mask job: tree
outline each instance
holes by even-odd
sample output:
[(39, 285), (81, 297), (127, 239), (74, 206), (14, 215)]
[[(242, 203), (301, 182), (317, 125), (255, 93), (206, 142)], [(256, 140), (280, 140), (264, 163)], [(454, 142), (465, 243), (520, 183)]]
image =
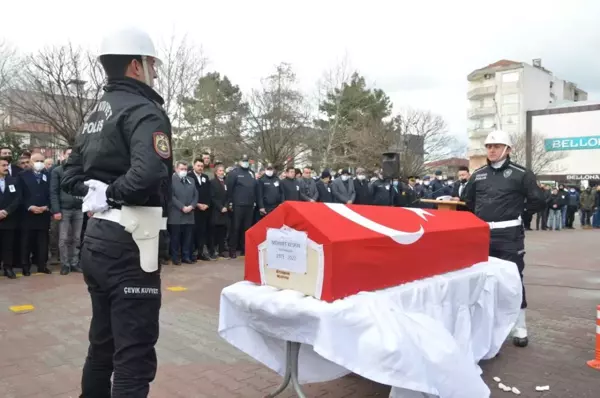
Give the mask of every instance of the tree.
[(217, 72), (211, 72), (199, 78), (193, 96), (182, 99), (183, 113), (183, 119), (188, 127), (181, 136), (180, 146), (191, 150), (194, 157), (199, 151), (210, 149), (215, 158), (223, 162), (234, 162), (242, 152), (239, 146), (241, 139), (242, 122), (248, 114), (248, 104), (243, 100), (243, 96), (239, 86), (233, 84), (227, 76), (222, 76)]
[(25, 149), (21, 138), (14, 134), (6, 133), (0, 136), (0, 147), (9, 147), (11, 150), (13, 159), (15, 160), (18, 159)]
[(403, 110), (392, 119), (392, 127), (394, 134), (394, 140), (393, 147), (397, 149), (400, 154), (402, 175), (420, 175), (424, 170), (424, 163), (445, 159), (460, 154), (462, 150), (458, 144), (458, 140), (448, 132), (446, 123), (443, 118), (428, 111), (418, 110), (408, 108)]
[(264, 79), (260, 90), (253, 90), (249, 103), (248, 112), (241, 135), (239, 136), (240, 148), (245, 152), (263, 164), (272, 163), (280, 167), (286, 164), (301, 160), (309, 154), (309, 147), (307, 139), (311, 131), (309, 106), (303, 95), (297, 88), (297, 79), (290, 65), (282, 62), (273, 74)]
[(0, 41), (0, 93), (2, 93), (7, 87), (9, 83), (12, 79), (16, 70), (17, 59), (17, 55), (15, 50), (8, 43), (4, 41)]
[[(531, 161), (532, 159), (531, 167), (534, 174), (560, 172), (564, 170), (559, 161), (567, 157), (567, 153), (559, 151), (546, 151), (545, 144), (545, 137), (541, 134), (533, 131), (532, 136)], [(514, 162), (522, 165), (526, 164), (526, 134), (511, 133), (511, 140), (513, 145), (510, 157)]]
[(183, 117), (183, 107), (182, 102), (183, 98), (191, 96), (198, 80), (203, 75), (207, 60), (203, 53), (202, 48), (190, 42), (186, 35), (179, 39), (173, 33), (169, 41), (159, 45), (159, 52), (162, 56), (163, 63), (158, 70), (158, 76), (156, 89), (162, 95), (165, 102), (164, 108), (171, 119), (172, 124), (175, 130), (179, 130)]
[[(339, 87), (332, 87), (318, 107), (323, 117), (316, 121), (316, 126), (325, 134), (317, 136), (321, 141), (314, 144), (322, 151), (323, 166), (340, 167), (360, 165), (372, 165), (379, 162), (381, 155), (389, 145), (390, 133), (385, 119), (391, 115), (392, 103), (383, 90), (375, 88), (368, 88), (364, 77), (354, 72), (348, 82), (342, 82)], [(325, 136), (325, 144), (318, 145)]]
[(23, 59), (19, 69), (0, 98), (0, 103), (11, 116), (11, 130), (22, 130), (28, 132), (37, 132), (50, 133), (52, 138), (61, 138), (65, 144), (72, 145), (85, 118), (94, 108), (101, 93), (103, 82), (102, 71), (94, 57), (80, 49), (68, 44), (60, 47), (50, 47), (33, 54), (28, 55)]

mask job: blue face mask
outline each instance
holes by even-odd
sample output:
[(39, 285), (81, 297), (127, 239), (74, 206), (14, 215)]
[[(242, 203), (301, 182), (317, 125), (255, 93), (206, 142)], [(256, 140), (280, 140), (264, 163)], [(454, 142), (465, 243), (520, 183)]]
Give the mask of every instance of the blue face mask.
[(393, 181), (393, 186), (397, 187), (399, 183), (398, 181)]

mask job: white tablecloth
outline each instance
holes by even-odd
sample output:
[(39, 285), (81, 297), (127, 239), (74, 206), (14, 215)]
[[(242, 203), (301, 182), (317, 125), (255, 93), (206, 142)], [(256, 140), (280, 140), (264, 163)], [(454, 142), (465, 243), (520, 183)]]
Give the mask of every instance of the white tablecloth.
[(293, 291), (240, 282), (225, 288), (221, 293), (219, 335), (231, 344), (280, 374), (285, 374), (285, 341), (303, 342), (299, 359), (299, 378), (302, 383), (322, 382), (332, 380), (353, 372), (374, 381), (392, 386), (392, 397), (413, 396), (411, 390), (446, 398), (487, 398), (491, 393), (482, 380), (478, 362), (496, 355), (518, 317), (522, 295), (520, 278), (515, 264), (490, 257), (488, 262), (480, 263), (469, 268), (375, 292), (364, 292), (329, 304)]

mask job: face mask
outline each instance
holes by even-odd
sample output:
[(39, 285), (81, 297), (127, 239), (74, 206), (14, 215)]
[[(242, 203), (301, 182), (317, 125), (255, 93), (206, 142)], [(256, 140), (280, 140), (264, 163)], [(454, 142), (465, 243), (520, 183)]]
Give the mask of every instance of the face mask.
[(34, 165), (34, 170), (40, 172), (38, 171), (42, 171), (44, 168), (44, 163), (42, 162), (35, 162)]
[(358, 174), (357, 179), (362, 181), (363, 180), (367, 177), (364, 175), (359, 175)]
[(571, 192), (575, 192), (575, 189), (571, 188), (570, 191)]
[(185, 171), (178, 171), (178, 176), (181, 178), (183, 178), (187, 176), (187, 172)]
[(429, 181), (425, 181), (422, 183), (426, 186), (427, 186), (431, 183)]
[(398, 181), (393, 181), (393, 186), (397, 187), (398, 185)]
[(346, 175), (342, 175), (341, 177), (342, 181), (347, 181), (349, 178), (350, 177)]
[(460, 182), (463, 184), (467, 182), (467, 179), (460, 179)]
[(421, 182), (422, 181), (418, 179), (414, 182), (417, 184), (420, 184)]
[(453, 185), (453, 181), (448, 181), (447, 184), (448, 186), (452, 186)]
[(273, 175), (273, 171), (271, 170), (266, 170), (265, 173), (265, 175), (269, 176), (267, 177), (272, 177)]
[(240, 166), (245, 169), (249, 167), (249, 162), (242, 162), (241, 161)]
[(439, 180), (443, 180), (441, 179), (444, 177), (440, 176), (435, 177)]

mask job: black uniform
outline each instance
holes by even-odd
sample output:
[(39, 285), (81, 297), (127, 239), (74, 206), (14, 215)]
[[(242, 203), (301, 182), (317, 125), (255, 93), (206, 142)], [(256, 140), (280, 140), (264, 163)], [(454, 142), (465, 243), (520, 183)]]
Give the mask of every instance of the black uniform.
[(239, 248), (243, 255), (245, 253), (244, 242), (245, 232), (252, 226), (254, 214), (254, 206), (257, 202), (258, 187), (258, 183), (253, 172), (248, 169), (238, 167), (229, 173), (226, 180), (228, 202), (233, 213), (232, 222), (232, 227), (229, 232), (229, 243), (230, 255), (235, 258), (236, 256), (235, 251)]
[(301, 201), (300, 190), (300, 184), (297, 179), (285, 178), (281, 180), (281, 184), (283, 197), (283, 201)]
[(274, 210), (277, 206), (283, 202), (281, 183), (280, 179), (275, 174), (270, 177), (265, 174), (258, 180), (258, 196), (257, 201), (259, 209), (265, 209), (267, 214)]
[[(499, 168), (493, 168), (489, 164), (475, 171), (472, 175), (466, 187), (464, 198), (467, 205), (478, 217), (487, 222), (496, 222), (516, 220), (521, 216), (525, 207), (525, 200), (527, 200), (527, 211), (534, 213), (545, 207), (545, 198), (543, 192), (537, 185), (535, 175), (529, 170), (508, 160)], [(490, 256), (496, 257), (516, 263), (522, 279), (523, 276), (525, 248), (524, 243), (524, 232), (523, 225), (504, 228), (491, 228)], [(523, 288), (523, 299), (521, 308), (526, 308), (527, 304), (524, 286)]]
[[(161, 304), (161, 289), (160, 270), (148, 274), (141, 269), (139, 250), (130, 233), (116, 222), (92, 218), (88, 221), (82, 249), (81, 264), (91, 297), (93, 314), (89, 334), (90, 345), (83, 372), (81, 397), (129, 397), (147, 397), (150, 383), (155, 377), (157, 360), (154, 346), (159, 336), (159, 312)], [(86, 121), (64, 168), (65, 174), (61, 185), (62, 189), (76, 196), (85, 196), (87, 189), (83, 184), (84, 180), (95, 179), (108, 184), (107, 201), (111, 207), (118, 208), (122, 205), (162, 207), (165, 218), (171, 194), (172, 157), (171, 146), (171, 124), (162, 107), (163, 99), (149, 86), (130, 78), (108, 80), (103, 97)], [(113, 383), (111, 396), (111, 375), (114, 371)]]
[(369, 189), (371, 198), (369, 202), (373, 205), (384, 206), (393, 206), (396, 201), (396, 193), (392, 186), (391, 181), (387, 180), (378, 179), (369, 185)]

